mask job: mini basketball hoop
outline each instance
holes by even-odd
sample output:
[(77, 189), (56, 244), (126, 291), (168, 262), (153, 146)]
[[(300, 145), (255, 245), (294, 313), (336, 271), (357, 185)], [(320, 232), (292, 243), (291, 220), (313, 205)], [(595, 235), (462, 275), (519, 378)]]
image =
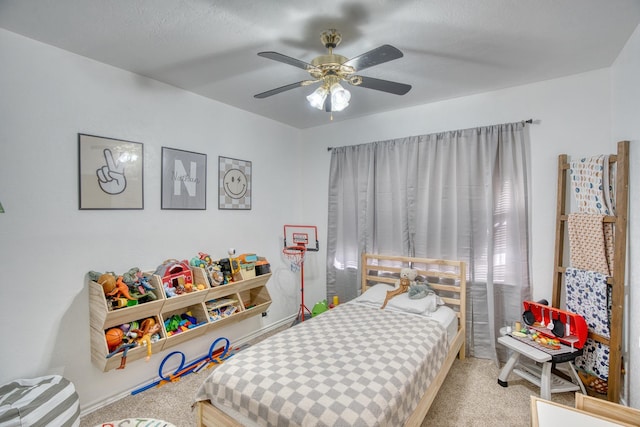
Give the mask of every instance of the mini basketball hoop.
[[(317, 231), (317, 227), (313, 226), (299, 225), (290, 225), (288, 224), (284, 226), (284, 247), (282, 252), (289, 262), (290, 266), (292, 272), (300, 272), (300, 304), (296, 322), (300, 322), (311, 316), (311, 312), (306, 306), (304, 300), (304, 263), (305, 255), (310, 251), (319, 251), (319, 247)], [(293, 245), (286, 245), (288, 240)], [(308, 244), (315, 242), (315, 245)]]
[(292, 272), (296, 272), (300, 271), (303, 262), (305, 257), (306, 252), (306, 248), (303, 246), (289, 246), (283, 248), (283, 255), (289, 260), (290, 264), (290, 268)]

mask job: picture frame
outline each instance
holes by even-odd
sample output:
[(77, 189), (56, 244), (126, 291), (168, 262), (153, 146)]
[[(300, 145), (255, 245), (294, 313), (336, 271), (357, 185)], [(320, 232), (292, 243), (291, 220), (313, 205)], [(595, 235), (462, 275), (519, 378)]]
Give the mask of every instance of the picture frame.
[(87, 134), (78, 133), (78, 162), (79, 210), (126, 209), (144, 209), (144, 155), (142, 143)]
[(218, 160), (219, 171), (218, 176), (218, 208), (221, 210), (251, 210), (252, 206), (252, 162), (250, 161), (220, 156), (219, 155)]
[(206, 154), (166, 147), (162, 147), (161, 205), (161, 209), (206, 210), (206, 203), (207, 158)]

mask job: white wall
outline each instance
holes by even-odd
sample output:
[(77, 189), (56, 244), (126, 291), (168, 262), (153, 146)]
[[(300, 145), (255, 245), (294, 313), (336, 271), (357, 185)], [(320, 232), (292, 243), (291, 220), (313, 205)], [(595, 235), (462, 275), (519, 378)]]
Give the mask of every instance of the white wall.
[(640, 174), (640, 119), (639, 115), (640, 107), (640, 27), (639, 25), (612, 67), (612, 140), (630, 140), (630, 176), (629, 239), (627, 289), (627, 298), (628, 304), (626, 308), (628, 330), (626, 335), (628, 339), (626, 347), (629, 352), (627, 367), (631, 381), (629, 385), (629, 405), (640, 409), (640, 382), (637, 377), (640, 370), (640, 314), (637, 309), (640, 305), (640, 270), (636, 260), (640, 250), (639, 228), (640, 224)]
[[(234, 247), (239, 252), (255, 252), (270, 259), (275, 273), (268, 285), (274, 300), (267, 318), (254, 317), (179, 347), (190, 361), (205, 354), (216, 337), (227, 336), (231, 341), (296, 313), (297, 290), (280, 257), (283, 224), (297, 221), (298, 206), (287, 192), (277, 190), (287, 181), (295, 195), (297, 183), (287, 180), (289, 166), (294, 163), (299, 132), (294, 129), (160, 83), (0, 30), (0, 201), (7, 212), (0, 215), (0, 322), (3, 326), (3, 341), (0, 347), (0, 383), (56, 372), (66, 375), (77, 387), (83, 408), (157, 379), (157, 369), (163, 357), (175, 348), (153, 356), (150, 363), (132, 361), (126, 369), (104, 373), (91, 364), (90, 353), (88, 294), (84, 275), (90, 270), (124, 272), (133, 266), (152, 271), (167, 258), (189, 259), (202, 250), (217, 258), (226, 257), (227, 248)], [(144, 143), (144, 210), (78, 211), (78, 136), (80, 132)], [(207, 154), (207, 209), (203, 211), (160, 210), (160, 168), (162, 145)], [(217, 159), (220, 155), (253, 161), (253, 205), (251, 211), (226, 211), (217, 209)]]

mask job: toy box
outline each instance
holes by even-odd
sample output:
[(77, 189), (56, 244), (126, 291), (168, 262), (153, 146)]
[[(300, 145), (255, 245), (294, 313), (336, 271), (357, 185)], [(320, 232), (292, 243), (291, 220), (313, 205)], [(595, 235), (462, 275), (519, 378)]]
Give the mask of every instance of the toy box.
[[(151, 325), (160, 325), (158, 316), (150, 316), (102, 329), (91, 328), (92, 354), (91, 354), (93, 362), (105, 371), (117, 368), (124, 365), (122, 359), (126, 344), (131, 343), (137, 343), (138, 344), (127, 349), (125, 363), (127, 363), (144, 358), (151, 354), (160, 352), (164, 346), (165, 340), (165, 334), (161, 327), (156, 331), (152, 330), (148, 337), (140, 336), (140, 334), (148, 325), (149, 319), (152, 319)], [(147, 346), (151, 343), (151, 352)], [(141, 339), (140, 343), (136, 339)], [(121, 347), (121, 351), (117, 350)]]
[(256, 263), (250, 263), (242, 264), (241, 262), (240, 267), (240, 272), (242, 280), (245, 280), (256, 277), (255, 264)]
[(202, 335), (205, 331), (205, 326), (209, 324), (208, 315), (203, 302), (189, 306), (161, 312), (161, 318), (166, 336), (165, 349), (179, 344), (195, 337)]

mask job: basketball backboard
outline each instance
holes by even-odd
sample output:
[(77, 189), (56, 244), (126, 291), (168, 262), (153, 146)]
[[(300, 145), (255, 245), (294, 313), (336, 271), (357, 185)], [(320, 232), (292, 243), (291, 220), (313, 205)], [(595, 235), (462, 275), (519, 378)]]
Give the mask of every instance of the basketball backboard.
[(301, 225), (284, 225), (284, 247), (293, 246), (304, 246), (307, 251), (319, 251), (319, 244), (317, 230), (317, 226)]

